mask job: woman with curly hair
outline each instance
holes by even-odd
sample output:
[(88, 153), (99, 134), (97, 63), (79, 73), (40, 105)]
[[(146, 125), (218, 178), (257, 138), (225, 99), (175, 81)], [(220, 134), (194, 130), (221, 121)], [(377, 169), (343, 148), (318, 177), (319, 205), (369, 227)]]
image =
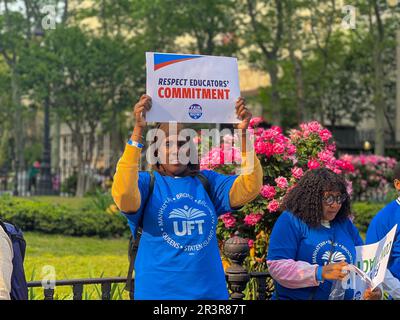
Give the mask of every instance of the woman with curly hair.
[[(282, 206), (283, 212), (276, 222), (271, 234), (267, 259), (269, 271), (275, 283), (274, 299), (291, 300), (328, 300), (334, 279), (340, 281), (347, 276), (346, 265), (355, 263), (356, 255), (355, 246), (364, 245), (358, 231), (349, 218), (350, 214), (350, 198), (346, 188), (346, 183), (343, 177), (326, 168), (307, 171), (294, 188), (285, 196)], [(381, 290), (377, 288), (373, 291), (365, 290), (364, 299), (371, 300), (381, 298)], [(353, 299), (354, 290), (348, 288), (345, 293), (344, 299)]]

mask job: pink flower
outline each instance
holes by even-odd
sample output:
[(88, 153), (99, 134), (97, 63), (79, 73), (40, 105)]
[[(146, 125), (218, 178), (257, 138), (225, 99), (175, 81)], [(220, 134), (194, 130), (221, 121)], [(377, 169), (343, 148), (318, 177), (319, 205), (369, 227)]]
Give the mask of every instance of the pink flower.
[(254, 245), (254, 240), (250, 239), (249, 238), (248, 243), (249, 248), (252, 248)]
[(215, 149), (211, 151), (211, 155), (210, 159), (211, 163), (212, 166), (216, 166), (222, 164), (223, 164), (223, 154), (221, 149), (217, 148), (215, 148)]
[(328, 150), (332, 152), (335, 152), (336, 150), (336, 146), (333, 142), (331, 145), (330, 143), (327, 147)]
[(314, 132), (319, 132), (322, 128), (320, 123), (316, 121), (313, 121), (307, 124), (307, 126), (309, 131)]
[(308, 168), (312, 170), (320, 167), (320, 165), (318, 161), (314, 159), (310, 159), (312, 160), (309, 160), (307, 164)]
[(303, 168), (293, 167), (291, 170), (292, 175), (297, 179), (300, 179), (303, 175), (304, 173), (302, 169)]
[(259, 154), (265, 154), (266, 150), (266, 144), (260, 141), (258, 142), (256, 142), (254, 146), (255, 150), (256, 153)]
[(350, 172), (354, 172), (355, 169), (353, 165), (350, 161), (344, 159), (347, 159), (342, 157), (341, 159), (335, 161), (336, 165), (336, 166), (345, 171)]
[(351, 198), (351, 196), (353, 192), (352, 183), (353, 182), (346, 179), (346, 186), (347, 192)]
[(260, 213), (253, 213), (246, 215), (246, 217), (244, 218), (244, 222), (246, 225), (253, 226), (257, 224), (261, 219), (263, 215)]
[(269, 140), (273, 139), (276, 134), (276, 132), (270, 129), (266, 129), (268, 130), (264, 130), (261, 135), (262, 138), (265, 139)]
[(270, 129), (274, 131), (275, 132), (277, 133), (274, 135), (278, 135), (282, 133), (282, 128), (278, 126), (272, 126)]
[(249, 125), (252, 129), (253, 128), (257, 126), (261, 123), (265, 121), (263, 117), (253, 117), (250, 121)]
[(291, 156), (295, 154), (297, 150), (296, 146), (292, 144), (289, 144), (287, 147), (287, 152), (289, 156)]
[(223, 154), (224, 164), (232, 164), (241, 163), (241, 158), (240, 151), (239, 149), (228, 144), (224, 144), (223, 147)]
[(273, 152), (276, 154), (283, 154), (285, 150), (285, 148), (283, 144), (277, 143), (278, 144), (274, 144), (273, 147)]
[(319, 160), (326, 164), (330, 164), (335, 162), (334, 153), (328, 150), (325, 150), (320, 152), (319, 151), (318, 156)]
[(287, 188), (288, 184), (287, 178), (279, 176), (281, 177), (276, 178), (275, 181), (277, 184), (277, 185), (280, 189), (284, 189)]
[(261, 194), (264, 198), (271, 199), (276, 195), (276, 191), (274, 187), (269, 185), (264, 185), (261, 189)]
[(336, 168), (332, 170), (334, 171), (333, 172), (337, 174), (341, 174), (342, 172), (342, 170)]
[(273, 144), (269, 143), (265, 143), (265, 154), (267, 157), (271, 157), (274, 153), (273, 146)]
[(232, 216), (231, 212), (224, 214), (220, 216), (226, 228), (233, 228), (236, 224), (236, 218)]
[(328, 129), (324, 129), (320, 131), (319, 134), (320, 137), (323, 142), (327, 142), (331, 137), (332, 139), (332, 135), (331, 133)]
[(235, 139), (235, 137), (234, 136), (230, 134), (227, 134), (223, 136), (223, 140), (225, 144), (232, 145), (234, 143)]
[(291, 131), (290, 129), (289, 135), (291, 140), (295, 142), (296, 141), (301, 138), (302, 135), (300, 131), (296, 129), (292, 129)]
[(268, 204), (267, 208), (271, 213), (276, 212), (279, 208), (280, 205), (278, 201), (274, 199), (275, 200), (273, 200)]

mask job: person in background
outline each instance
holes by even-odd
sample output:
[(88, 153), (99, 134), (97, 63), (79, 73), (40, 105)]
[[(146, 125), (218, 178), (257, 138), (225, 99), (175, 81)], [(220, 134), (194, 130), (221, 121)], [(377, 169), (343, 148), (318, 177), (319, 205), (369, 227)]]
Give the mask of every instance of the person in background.
[[(350, 212), (350, 198), (347, 192), (345, 180), (341, 176), (326, 168), (321, 168), (307, 171), (297, 184), (285, 197), (282, 206), (284, 211), (279, 217), (272, 230), (267, 257), (268, 270), (274, 280), (275, 288), (273, 299), (292, 300), (328, 300), (331, 292), (333, 281), (342, 281), (347, 276), (346, 265), (355, 263), (356, 255), (355, 247), (363, 244), (358, 231), (349, 218)], [(373, 291), (366, 289), (363, 299), (381, 299), (381, 292), (379, 288)], [(354, 289), (346, 289), (344, 299), (354, 299)]]
[[(369, 225), (366, 236), (366, 244), (371, 244), (379, 241), (386, 236), (389, 231), (397, 224), (397, 227), (391, 253), (388, 264), (388, 267), (383, 285), (383, 289), (394, 299), (400, 299), (400, 195), (398, 198), (392, 201), (376, 214)], [(398, 193), (400, 193), (400, 163), (398, 163), (394, 170), (394, 175), (393, 184)]]
[(39, 161), (35, 161), (31, 167), (29, 171), (28, 178), (29, 179), (28, 188), (29, 193), (32, 194), (32, 187), (33, 187), (36, 193), (37, 189), (37, 177), (40, 171), (40, 163)]
[[(125, 214), (134, 237), (137, 227), (142, 225), (143, 229), (135, 263), (135, 299), (175, 300), (196, 300), (200, 299), (223, 300), (229, 297), (216, 235), (217, 220), (220, 215), (242, 206), (257, 197), (262, 186), (263, 178), (262, 168), (252, 147), (248, 153), (242, 153), (242, 175), (225, 175), (209, 170), (200, 170), (198, 163), (183, 163), (178, 159), (177, 154), (188, 154), (190, 150), (187, 141), (180, 141), (177, 136), (184, 127), (178, 124), (176, 134), (166, 122), (159, 125), (157, 131), (160, 144), (156, 149), (158, 161), (153, 168), (154, 183), (153, 192), (149, 193), (151, 176), (148, 172), (139, 172), (139, 162), (146, 123), (143, 116), (151, 106), (151, 97), (143, 95), (133, 109), (136, 121), (133, 133), (118, 164), (112, 187), (112, 195), (117, 206)], [(236, 127), (242, 130), (242, 152), (250, 142), (245, 133), (252, 115), (245, 105), (244, 99), (240, 98), (236, 104), (236, 115), (241, 121)], [(208, 181), (209, 191), (204, 186), (201, 176)]]
[(9, 237), (3, 228), (0, 225), (0, 300), (10, 300), (11, 286), (11, 279), (13, 270), (13, 266), (12, 262), (13, 258), (13, 248), (12, 243)]

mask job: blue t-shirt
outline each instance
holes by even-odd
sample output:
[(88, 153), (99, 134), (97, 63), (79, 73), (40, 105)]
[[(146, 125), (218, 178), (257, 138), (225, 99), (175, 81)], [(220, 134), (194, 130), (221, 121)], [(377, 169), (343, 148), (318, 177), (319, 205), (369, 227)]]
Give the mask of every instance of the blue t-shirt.
[[(331, 263), (338, 262), (343, 260), (354, 265), (356, 258), (355, 246), (362, 245), (363, 241), (360, 237), (357, 229), (349, 219), (345, 219), (342, 221), (332, 221), (329, 228), (321, 225), (316, 228), (311, 228), (299, 218), (287, 211), (284, 211), (275, 224), (271, 234), (268, 252), (267, 260), (272, 260), (291, 259), (297, 261), (302, 261), (322, 266), (327, 264), (331, 251), (332, 251)], [(275, 292), (272, 299), (293, 300), (307, 300), (311, 299), (320, 300), (327, 300), (331, 291), (332, 281), (326, 280), (318, 286), (294, 289), (286, 288), (275, 281)], [(347, 289), (345, 295), (345, 299), (352, 299), (354, 294), (354, 289)], [(334, 244), (332, 249), (332, 239)]]
[[(218, 216), (232, 210), (229, 200), (229, 192), (236, 177), (219, 174), (212, 171), (205, 170), (201, 172), (207, 177), (210, 187), (211, 200), (198, 177), (189, 177), (176, 178), (168, 176), (163, 176), (154, 171), (154, 192), (149, 196), (150, 173), (140, 171), (138, 183), (141, 196), (141, 206), (137, 213), (129, 215), (125, 214), (133, 235), (139, 222), (143, 217), (143, 230), (135, 263), (135, 299), (174, 300), (223, 299), (228, 299), (228, 294), (226, 282), (216, 236), (216, 230)], [(148, 202), (146, 208), (142, 208), (148, 196)]]
[(396, 231), (391, 253), (388, 264), (389, 269), (393, 275), (395, 277), (400, 280), (400, 197), (387, 205), (381, 210), (380, 210), (372, 220), (369, 225), (366, 237), (366, 243), (371, 244), (379, 241), (386, 236), (389, 231), (397, 224), (398, 226)]

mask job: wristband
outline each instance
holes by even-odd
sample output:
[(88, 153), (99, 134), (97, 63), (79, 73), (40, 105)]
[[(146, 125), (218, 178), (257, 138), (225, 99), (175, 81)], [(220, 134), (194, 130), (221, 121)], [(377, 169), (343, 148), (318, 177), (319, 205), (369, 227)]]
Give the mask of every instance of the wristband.
[(134, 146), (138, 148), (143, 148), (144, 146), (144, 145), (138, 142), (134, 141), (133, 142), (130, 138), (127, 143), (129, 145)]
[(323, 282), (324, 278), (323, 280), (322, 274), (323, 268), (322, 266), (318, 266), (317, 268), (316, 275), (316, 280), (319, 282)]

